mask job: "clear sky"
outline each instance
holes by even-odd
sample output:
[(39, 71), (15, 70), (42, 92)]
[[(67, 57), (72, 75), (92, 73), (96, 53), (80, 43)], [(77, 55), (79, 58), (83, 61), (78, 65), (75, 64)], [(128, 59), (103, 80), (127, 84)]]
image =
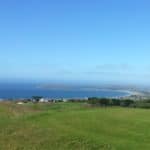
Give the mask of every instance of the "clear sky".
[(150, 83), (150, 0), (67, 0), (0, 0), (0, 80), (7, 80), (21, 79), (28, 80), (57, 80), (82, 81), (99, 82), (132, 83), (136, 82), (143, 83)]

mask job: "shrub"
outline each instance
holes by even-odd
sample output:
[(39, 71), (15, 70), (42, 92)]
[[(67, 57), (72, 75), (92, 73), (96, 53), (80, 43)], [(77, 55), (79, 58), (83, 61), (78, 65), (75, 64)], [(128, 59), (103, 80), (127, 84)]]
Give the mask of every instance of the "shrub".
[(144, 108), (149, 109), (150, 107), (150, 103), (146, 102), (142, 101), (144, 102), (136, 102), (135, 105), (137, 108)]
[(147, 103), (150, 103), (150, 99), (144, 101)]
[(120, 106), (121, 100), (117, 99), (112, 99), (111, 101), (113, 106)]
[(122, 100), (120, 104), (120, 106), (127, 107), (134, 103), (134, 101), (129, 99), (125, 99), (127, 100)]
[(101, 106), (106, 106), (110, 105), (110, 99), (104, 98), (100, 98), (98, 101)]
[(93, 98), (88, 98), (88, 103), (91, 104), (103, 106), (107, 106), (111, 105), (111, 100), (107, 98), (101, 98), (91, 97)]
[(88, 98), (88, 103), (91, 104), (98, 104), (99, 102), (98, 101), (99, 99), (95, 97), (90, 97), (92, 98)]

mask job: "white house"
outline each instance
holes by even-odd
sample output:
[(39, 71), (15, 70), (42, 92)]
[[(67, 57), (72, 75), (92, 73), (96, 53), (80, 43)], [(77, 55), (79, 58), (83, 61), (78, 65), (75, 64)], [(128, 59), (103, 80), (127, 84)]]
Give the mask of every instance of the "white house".
[(17, 104), (21, 105), (25, 103), (22, 102), (18, 102)]
[(42, 103), (43, 102), (48, 102), (48, 100), (44, 98), (42, 98), (38, 101)]

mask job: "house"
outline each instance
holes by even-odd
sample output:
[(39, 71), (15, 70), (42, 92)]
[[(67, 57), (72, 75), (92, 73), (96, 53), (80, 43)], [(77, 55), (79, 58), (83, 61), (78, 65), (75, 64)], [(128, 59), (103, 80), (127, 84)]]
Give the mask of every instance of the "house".
[(40, 100), (39, 98), (39, 102), (43, 103), (44, 102), (49, 102), (49, 100), (45, 98), (41, 98)]
[(25, 104), (22, 102), (17, 102), (18, 106), (19, 105)]
[(68, 100), (63, 98), (63, 102), (67, 102)]

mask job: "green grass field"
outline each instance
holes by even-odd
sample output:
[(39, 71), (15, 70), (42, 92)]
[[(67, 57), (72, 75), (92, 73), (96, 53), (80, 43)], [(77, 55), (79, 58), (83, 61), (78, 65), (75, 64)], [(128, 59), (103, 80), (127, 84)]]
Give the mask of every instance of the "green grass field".
[(120, 107), (96, 108), (87, 107), (85, 104), (79, 103), (67, 103), (45, 104), (30, 104), (18, 105), (13, 103), (7, 102), (0, 102), (0, 150), (110, 150), (150, 150), (150, 110), (145, 109), (123, 108)]

